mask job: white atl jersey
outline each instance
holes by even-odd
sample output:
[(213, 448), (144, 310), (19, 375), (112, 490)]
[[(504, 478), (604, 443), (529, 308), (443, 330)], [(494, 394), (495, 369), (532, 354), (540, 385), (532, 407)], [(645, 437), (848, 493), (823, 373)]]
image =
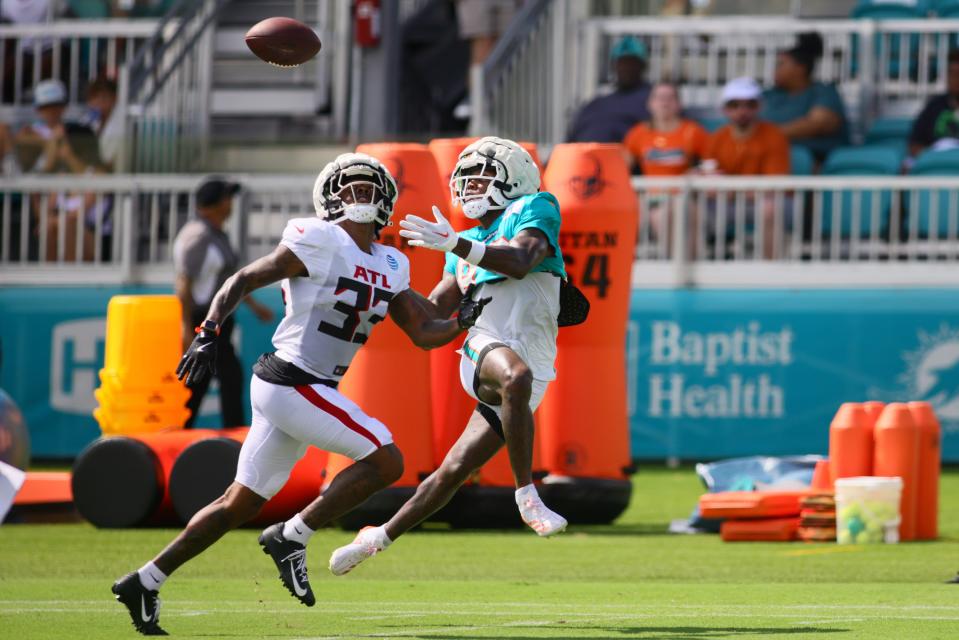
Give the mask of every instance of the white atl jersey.
[(285, 314), (272, 339), (278, 357), (319, 378), (337, 381), (344, 375), (357, 350), (365, 343), (375, 324), (387, 316), (389, 302), (396, 295), (409, 288), (409, 261), (399, 250), (376, 243), (372, 244), (372, 255), (362, 251), (342, 228), (318, 218), (302, 218), (288, 221), (280, 244), (290, 249), (305, 265), (310, 276), (286, 279), (281, 284), (285, 305)]

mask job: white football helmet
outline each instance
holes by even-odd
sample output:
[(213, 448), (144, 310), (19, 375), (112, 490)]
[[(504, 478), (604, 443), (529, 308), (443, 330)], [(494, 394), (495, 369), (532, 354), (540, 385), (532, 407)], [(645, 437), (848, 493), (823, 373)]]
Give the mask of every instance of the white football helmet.
[[(377, 230), (392, 224), (390, 220), (398, 194), (396, 182), (383, 164), (371, 156), (360, 153), (344, 153), (325, 166), (316, 179), (313, 191), (313, 200), (317, 216), (335, 224), (345, 219), (360, 223), (376, 222)], [(350, 203), (344, 202), (343, 195), (347, 188), (351, 193)]]
[[(488, 210), (505, 208), (510, 202), (522, 196), (535, 193), (539, 190), (540, 182), (539, 170), (529, 153), (514, 141), (497, 137), (487, 136), (471, 144), (461, 152), (450, 180), (450, 190), (454, 203), (461, 203), (465, 215), (472, 219), (481, 218)], [(475, 180), (487, 180), (485, 192), (467, 195), (467, 184)]]

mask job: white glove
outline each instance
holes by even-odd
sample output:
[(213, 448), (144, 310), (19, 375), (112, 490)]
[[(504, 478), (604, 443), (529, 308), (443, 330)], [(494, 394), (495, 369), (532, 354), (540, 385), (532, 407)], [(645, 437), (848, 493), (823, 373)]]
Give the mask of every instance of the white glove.
[(407, 238), (411, 246), (423, 247), (446, 252), (451, 251), (457, 244), (459, 237), (447, 220), (443, 216), (438, 207), (434, 205), (432, 211), (436, 222), (428, 221), (415, 215), (409, 215), (399, 222), (401, 229), (399, 233), (402, 237)]

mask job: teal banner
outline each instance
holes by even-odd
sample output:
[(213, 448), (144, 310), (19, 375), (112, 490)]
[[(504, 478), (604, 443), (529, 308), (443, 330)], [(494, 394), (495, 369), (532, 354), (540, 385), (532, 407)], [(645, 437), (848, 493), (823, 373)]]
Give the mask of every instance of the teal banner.
[[(103, 367), (107, 304), (113, 295), (172, 293), (172, 288), (150, 287), (7, 287), (0, 290), (0, 347), (3, 353), (0, 368), (0, 385), (20, 407), (30, 433), (32, 457), (37, 458), (71, 458), (101, 433), (91, 414), (96, 405), (92, 391), (99, 386), (98, 371)], [(260, 354), (270, 348), (270, 339), (276, 324), (261, 324), (242, 305), (237, 314), (238, 325), (233, 337), (244, 368), (249, 369)], [(196, 426), (216, 428), (220, 426), (218, 388), (215, 382), (204, 400)], [(281, 293), (278, 288), (257, 292), (257, 299), (273, 308), (278, 318), (282, 311)], [(248, 399), (248, 388), (243, 392)]]
[(842, 402), (870, 400), (895, 401), (923, 400), (932, 401), (943, 427), (943, 459), (959, 462), (959, 297), (955, 290), (633, 290), (627, 350), (632, 457), (637, 458), (713, 459), (746, 455), (827, 454), (829, 422)]
[[(959, 462), (959, 297), (954, 290), (934, 289), (878, 290), (634, 290), (626, 351), (632, 450), (634, 458), (714, 459), (733, 456), (827, 453), (829, 422), (841, 402), (874, 399), (886, 401), (930, 400), (942, 422), (944, 460)], [(170, 293), (170, 288), (148, 287), (8, 287), (0, 290), (1, 387), (17, 402), (29, 427), (34, 458), (71, 457), (100, 434), (91, 414), (103, 356), (106, 307), (113, 294)], [(235, 340), (245, 370), (267, 349), (275, 324), (261, 324), (241, 305)], [(198, 426), (219, 427), (218, 393), (215, 384), (203, 404)], [(283, 312), (278, 288), (256, 293), (259, 300)]]

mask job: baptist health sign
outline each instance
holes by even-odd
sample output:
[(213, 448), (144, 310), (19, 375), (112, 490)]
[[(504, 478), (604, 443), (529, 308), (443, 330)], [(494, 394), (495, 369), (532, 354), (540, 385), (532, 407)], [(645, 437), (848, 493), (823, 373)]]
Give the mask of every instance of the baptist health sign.
[[(828, 424), (843, 401), (873, 399), (892, 401), (923, 399), (933, 403), (943, 425), (943, 458), (959, 462), (959, 291), (925, 290), (814, 291), (760, 290), (633, 290), (626, 355), (632, 452), (636, 458), (713, 459), (737, 455), (827, 453)], [(103, 357), (106, 307), (111, 295), (168, 293), (170, 289), (98, 287), (8, 287), (0, 290), (0, 341), (3, 351), (0, 385), (19, 404), (30, 429), (34, 457), (67, 457), (75, 454), (100, 433), (91, 413)], [(269, 348), (274, 325), (258, 323), (243, 306), (238, 313), (243, 336), (240, 357), (247, 371), (258, 355)], [(218, 425), (216, 400), (211, 398), (200, 421), (202, 427)], [(276, 291), (265, 291), (257, 297), (279, 313), (283, 307)]]
[(959, 298), (953, 290), (787, 291), (669, 291), (635, 290), (633, 294), (627, 352), (632, 453), (638, 458), (710, 459), (738, 455), (828, 453), (828, 425), (841, 402), (874, 399), (886, 401), (927, 400), (933, 403), (943, 425), (943, 449), (946, 460), (959, 460)]

